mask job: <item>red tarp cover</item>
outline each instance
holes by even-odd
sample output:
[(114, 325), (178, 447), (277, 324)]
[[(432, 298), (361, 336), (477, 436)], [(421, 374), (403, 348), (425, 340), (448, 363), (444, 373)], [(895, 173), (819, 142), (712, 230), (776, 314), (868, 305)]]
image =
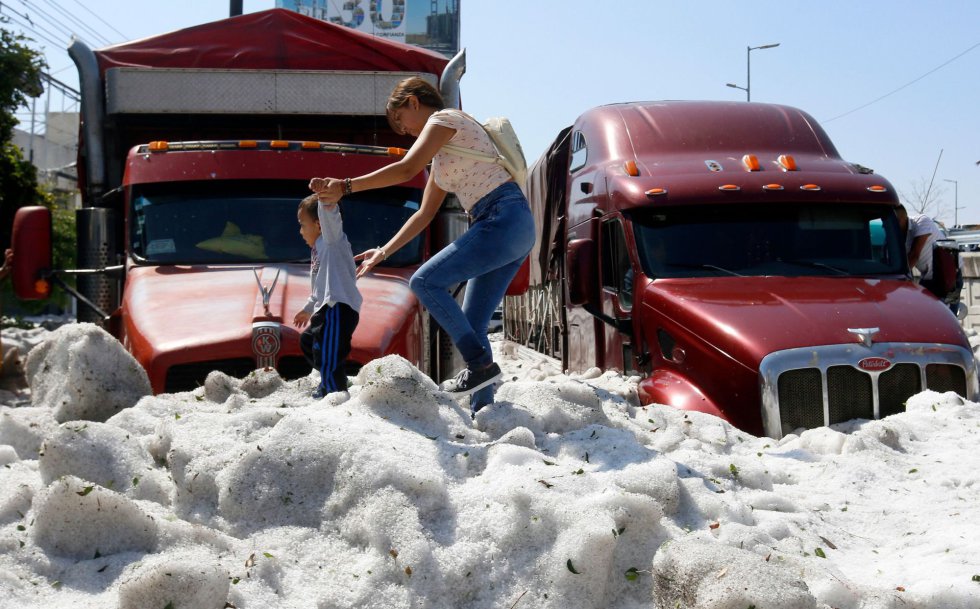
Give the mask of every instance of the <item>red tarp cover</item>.
[(351, 70), (425, 72), (440, 76), (448, 60), (442, 55), (419, 47), (388, 41), (341, 26), (314, 19), (286, 9), (272, 9), (226, 19), (96, 50), (100, 70), (118, 67), (301, 70)]

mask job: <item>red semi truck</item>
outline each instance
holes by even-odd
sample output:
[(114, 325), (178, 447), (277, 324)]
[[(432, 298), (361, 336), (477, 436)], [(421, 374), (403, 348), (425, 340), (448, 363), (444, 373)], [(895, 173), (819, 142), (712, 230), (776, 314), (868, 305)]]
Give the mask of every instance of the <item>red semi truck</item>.
[[(458, 83), (465, 68), (463, 53), (452, 60), (420, 48), (387, 41), (276, 8), (93, 51), (78, 41), (68, 50), (79, 69), (82, 98), (78, 172), (84, 207), (78, 214), (79, 290), (79, 320), (101, 322), (128, 347), (148, 372), (154, 392), (191, 390), (213, 369), (241, 377), (257, 367), (276, 367), (285, 378), (303, 377), (310, 370), (301, 353), (293, 317), (309, 297), (309, 250), (299, 235), (296, 210), (312, 176), (356, 176), (391, 163), (411, 142), (389, 129), (384, 110), (388, 94), (398, 80), (416, 74), (439, 86), (448, 103), (458, 103)], [(349, 372), (383, 354), (398, 353), (437, 379), (453, 372), (453, 352), (408, 288), (408, 278), (421, 263), (465, 228), (465, 215), (449, 208), (426, 231), (357, 283), (365, 298), (348, 363)], [(356, 253), (384, 243), (419, 206), (426, 176), (422, 174), (399, 186), (348, 197), (342, 207), (346, 232)], [(50, 262), (49, 225), (44, 208), (21, 209), (15, 236), (19, 297), (42, 297), (46, 288), (37, 273)]]
[(562, 360), (564, 367), (577, 372), (594, 366), (640, 374), (640, 401), (715, 414), (750, 432), (779, 438), (790, 432), (858, 418), (873, 419), (904, 410), (905, 399), (922, 390), (952, 391), (973, 400), (978, 394), (975, 358), (958, 320), (942, 302), (911, 280), (894, 208), (898, 201), (891, 184), (865, 167), (842, 160), (823, 129), (804, 111), (779, 105), (713, 102), (651, 102), (607, 105), (589, 110), (563, 131), (530, 171), (529, 197), (542, 235), (532, 253), (531, 290), (505, 301), (505, 330), (510, 338)]

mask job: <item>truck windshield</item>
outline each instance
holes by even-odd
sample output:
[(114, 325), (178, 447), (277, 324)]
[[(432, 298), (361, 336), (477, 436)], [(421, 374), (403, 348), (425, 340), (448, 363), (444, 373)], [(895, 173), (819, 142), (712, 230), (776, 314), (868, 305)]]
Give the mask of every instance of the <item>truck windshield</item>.
[[(305, 185), (287, 183), (284, 187), (228, 185), (189, 183), (172, 183), (134, 187), (131, 194), (130, 227), (131, 253), (141, 262), (153, 264), (204, 264), (309, 261), (310, 250), (300, 235), (297, 214), (298, 202), (309, 193)], [(344, 198), (341, 208), (345, 231), (355, 254), (385, 243), (419, 207), (420, 190), (395, 187), (359, 193)], [(423, 239), (421, 234), (384, 261), (386, 266), (403, 266), (421, 262)]]
[(641, 264), (645, 273), (652, 278), (724, 276), (865, 276), (901, 274), (905, 272), (904, 245), (894, 213), (889, 207), (851, 204), (831, 205), (785, 205), (698, 206), (641, 210), (630, 215)]

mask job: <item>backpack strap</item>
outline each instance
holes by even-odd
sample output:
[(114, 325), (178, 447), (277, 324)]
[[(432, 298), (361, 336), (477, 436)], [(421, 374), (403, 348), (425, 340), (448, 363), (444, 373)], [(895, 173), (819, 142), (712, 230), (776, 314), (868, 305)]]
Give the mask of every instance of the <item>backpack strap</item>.
[(475, 151), (471, 149), (447, 144), (440, 149), (456, 155), (494, 164), (501, 165), (503, 160), (502, 156), (499, 155), (495, 156), (485, 153)]
[(496, 153), (496, 156), (486, 153), (480, 152), (467, 148), (450, 144), (444, 144), (440, 150), (444, 150), (452, 154), (469, 158), (476, 160), (503, 166), (504, 159), (499, 150), (493, 138), (482, 123), (470, 115), (458, 109), (452, 108), (451, 111), (455, 112), (476, 124), (487, 136)]

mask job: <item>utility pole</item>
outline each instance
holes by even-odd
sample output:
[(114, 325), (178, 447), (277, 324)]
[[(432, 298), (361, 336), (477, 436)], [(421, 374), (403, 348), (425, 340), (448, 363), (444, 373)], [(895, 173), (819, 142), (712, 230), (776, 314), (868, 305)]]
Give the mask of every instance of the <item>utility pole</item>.
[(781, 43), (774, 43), (754, 47), (748, 46), (747, 49), (747, 77), (746, 86), (742, 87), (732, 83), (726, 83), (726, 86), (746, 91), (747, 101), (751, 102), (751, 71), (750, 67), (751, 61), (751, 51), (778, 47)]
[(944, 181), (954, 183), (954, 228), (959, 226), (958, 219), (958, 209), (961, 209), (958, 205), (958, 181), (950, 179), (944, 179)]

